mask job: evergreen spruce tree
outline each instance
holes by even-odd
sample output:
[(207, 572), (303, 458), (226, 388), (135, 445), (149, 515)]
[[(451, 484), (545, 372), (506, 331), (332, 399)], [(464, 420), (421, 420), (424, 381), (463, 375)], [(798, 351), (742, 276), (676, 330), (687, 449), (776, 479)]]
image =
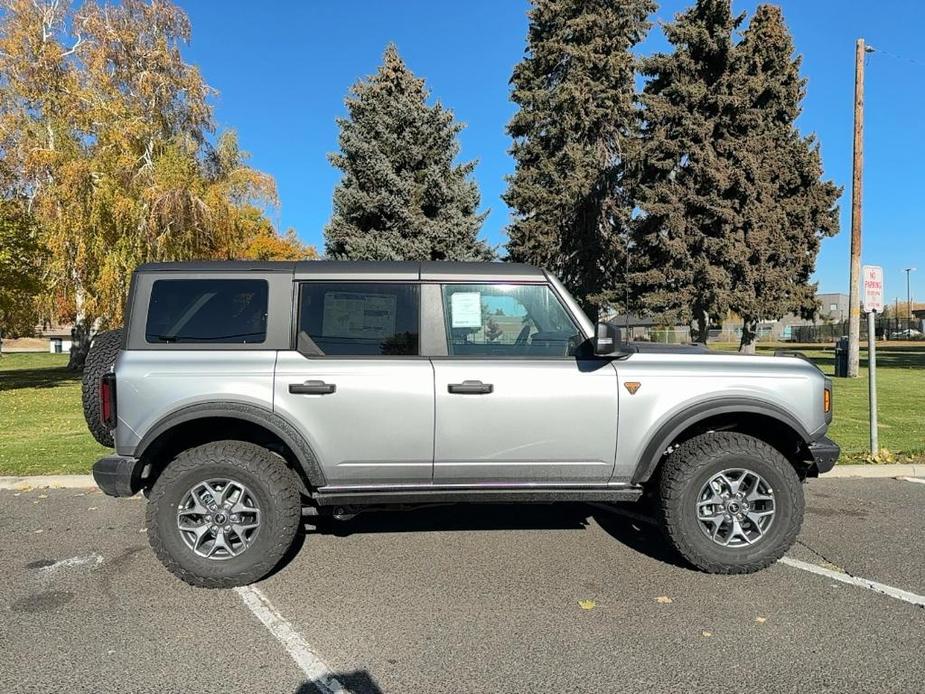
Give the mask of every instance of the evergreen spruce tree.
[(758, 322), (797, 312), (808, 318), (816, 311), (815, 284), (810, 282), (822, 238), (838, 233), (837, 200), (841, 192), (832, 182), (823, 180), (818, 143), (811, 137), (803, 137), (795, 126), (805, 91), (805, 80), (799, 76), (800, 58), (793, 58), (794, 47), (779, 7), (765, 5), (759, 6), (735, 51), (733, 95), (738, 114), (736, 135), (743, 143), (736, 150), (737, 164), (732, 189), (742, 201), (742, 226), (731, 239), (729, 272), (732, 280), (730, 308), (744, 321), (740, 350), (753, 351)]
[(634, 100), (635, 59), (629, 50), (644, 37), (650, 24), (646, 18), (656, 8), (652, 0), (533, 0), (525, 59), (514, 68), (512, 99), (520, 107), (508, 126), (516, 168), (504, 198), (515, 216), (508, 230), (508, 258), (545, 267), (558, 275), (594, 319), (602, 302), (623, 304), (624, 237), (634, 207), (623, 187), (625, 163), (633, 157), (638, 122)]
[(637, 306), (666, 320), (694, 321), (697, 339), (706, 341), (708, 324), (735, 312), (744, 322), (740, 350), (751, 351), (760, 319), (777, 319), (789, 312), (813, 313), (815, 286), (809, 283), (822, 237), (837, 233), (836, 201), (841, 190), (823, 179), (816, 140), (802, 137), (795, 125), (805, 88), (789, 34), (777, 7), (760, 6), (738, 45), (732, 37), (745, 15), (733, 17), (729, 0), (700, 0), (665, 29), (674, 53), (656, 55), (644, 62), (643, 71), (650, 79), (643, 91), (643, 148), (634, 188), (641, 213), (632, 231), (634, 249), (631, 279)]
[(387, 46), (382, 64), (374, 75), (355, 84), (346, 101), (348, 117), (338, 119), (340, 151), (329, 158), (344, 173), (334, 192), (332, 217), (325, 229), (326, 253), (330, 258), (362, 260), (484, 260), (493, 257), (490, 248), (477, 237), (487, 213), (478, 213), (480, 198), (476, 183), (470, 177), (476, 163), (454, 164), (459, 148), (457, 136), (463, 127), (443, 105), (428, 106), (424, 81), (416, 77), (402, 61), (394, 45)]
[(724, 317), (730, 307), (732, 283), (726, 261), (730, 252), (728, 240), (742, 224), (739, 201), (728, 196), (731, 180), (735, 175), (732, 151), (737, 144), (731, 140), (734, 118), (729, 85), (733, 55), (733, 32), (745, 17), (733, 17), (729, 0), (700, 0), (663, 28), (674, 52), (656, 54), (643, 61), (642, 72), (648, 79), (641, 96), (644, 120), (642, 149), (632, 185), (640, 212), (631, 232), (633, 250), (630, 260), (630, 281), (636, 309), (660, 318), (667, 323), (694, 322), (696, 340), (705, 341), (710, 322)]

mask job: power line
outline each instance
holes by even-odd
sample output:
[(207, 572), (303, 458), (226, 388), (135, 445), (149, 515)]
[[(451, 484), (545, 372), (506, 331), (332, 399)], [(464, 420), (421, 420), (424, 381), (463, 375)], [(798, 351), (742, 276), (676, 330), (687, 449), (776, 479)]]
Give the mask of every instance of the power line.
[(913, 64), (919, 67), (925, 68), (925, 61), (896, 54), (888, 50), (877, 47), (873, 47), (873, 50), (878, 53), (892, 58), (896, 60)]

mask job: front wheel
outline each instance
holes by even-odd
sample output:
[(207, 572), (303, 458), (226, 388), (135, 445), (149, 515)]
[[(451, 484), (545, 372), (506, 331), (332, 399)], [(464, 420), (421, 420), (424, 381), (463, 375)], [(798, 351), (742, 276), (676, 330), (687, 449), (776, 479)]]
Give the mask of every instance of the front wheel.
[(280, 458), (256, 444), (236, 441), (218, 441), (193, 448), (179, 454), (165, 469), (150, 490), (147, 512), (148, 539), (157, 556), (167, 569), (186, 582), (200, 587), (225, 588), (244, 585), (262, 579), (281, 561), (294, 542), (301, 519), (301, 502), (295, 475)]
[(735, 432), (713, 432), (690, 439), (669, 455), (662, 468), (659, 486), (659, 513), (663, 529), (669, 541), (686, 560), (704, 572), (725, 574), (750, 573), (766, 567), (780, 559), (793, 544), (802, 524), (804, 505), (802, 486), (794, 468), (780, 452), (759, 439)]

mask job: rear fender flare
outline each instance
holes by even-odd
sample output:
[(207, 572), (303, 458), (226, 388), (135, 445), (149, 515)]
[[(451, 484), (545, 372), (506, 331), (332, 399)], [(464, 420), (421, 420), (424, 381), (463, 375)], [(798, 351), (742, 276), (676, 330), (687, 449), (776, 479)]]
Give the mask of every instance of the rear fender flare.
[(252, 404), (230, 401), (197, 404), (186, 406), (172, 412), (162, 418), (146, 432), (135, 449), (134, 456), (140, 458), (158, 438), (177, 426), (197, 419), (216, 418), (225, 418), (242, 420), (260, 426), (278, 437), (293, 453), (311, 485), (316, 488), (327, 484), (318, 459), (305, 437), (288, 421), (273, 411)]

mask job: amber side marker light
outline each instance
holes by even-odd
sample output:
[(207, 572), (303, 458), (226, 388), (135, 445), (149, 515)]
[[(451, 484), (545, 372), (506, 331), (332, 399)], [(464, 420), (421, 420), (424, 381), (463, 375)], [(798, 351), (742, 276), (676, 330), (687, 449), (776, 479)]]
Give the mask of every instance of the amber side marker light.
[(831, 411), (831, 391), (828, 387), (824, 389), (823, 405), (824, 413), (829, 414)]

